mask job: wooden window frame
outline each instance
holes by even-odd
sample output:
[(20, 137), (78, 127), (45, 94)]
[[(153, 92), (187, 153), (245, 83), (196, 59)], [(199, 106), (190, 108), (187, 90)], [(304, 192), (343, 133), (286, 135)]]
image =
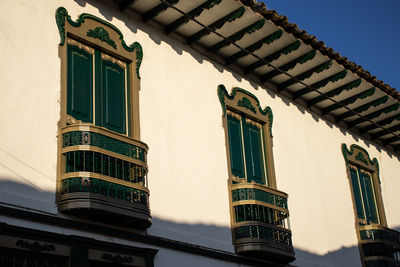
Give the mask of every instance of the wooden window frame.
[(347, 147), (346, 144), (342, 144), (342, 152), (344, 156), (346, 164), (346, 171), (350, 187), (352, 198), (355, 217), (356, 224), (358, 229), (359, 223), (367, 223), (359, 220), (357, 212), (356, 203), (354, 194), (350, 171), (351, 166), (355, 166), (370, 173), (372, 177), (374, 195), (375, 197), (376, 207), (378, 214), (379, 225), (387, 228), (387, 223), (384, 209), (381, 191), (379, 175), (379, 164), (377, 159), (375, 158), (371, 160), (367, 151), (363, 148), (359, 146), (354, 144), (350, 146), (350, 151)]
[[(382, 230), (387, 231), (387, 224), (380, 185), (379, 170), (379, 164), (376, 158), (371, 159), (367, 151), (363, 148), (355, 144), (350, 145), (350, 151), (345, 144), (342, 144), (342, 153), (344, 157), (346, 165), (346, 171), (349, 183), (353, 205), (353, 209), (355, 218), (355, 227), (357, 235), (360, 257), (364, 266), (366, 265), (366, 261), (373, 261), (377, 257), (366, 256), (363, 246), (370, 241), (367, 240), (362, 240), (361, 233), (362, 231), (376, 229), (382, 231)], [(356, 198), (354, 194), (351, 172), (351, 168), (355, 167), (361, 171), (365, 171), (371, 174), (373, 192), (375, 199), (377, 215), (379, 222), (378, 224), (367, 224), (367, 218), (364, 220), (358, 217)], [(368, 215), (364, 211), (364, 216)], [(364, 209), (364, 203), (362, 203)], [(378, 241), (372, 240), (374, 242)]]
[[(246, 183), (247, 174), (245, 170), (245, 178), (238, 178), (232, 173), (229, 141), (228, 124), (228, 115), (239, 116), (259, 125), (262, 137), (262, 150), (264, 164), (263, 165), (265, 176), (265, 184), (260, 184), (270, 188), (276, 189), (276, 182), (274, 166), (272, 146), (273, 146), (272, 139), (272, 127), (273, 117), (272, 110), (268, 106), (262, 109), (258, 100), (257, 97), (241, 88), (233, 87), (231, 95), (229, 95), (224, 85), (219, 85), (218, 89), (218, 93), (223, 111), (223, 125), (225, 132), (225, 139), (226, 141), (229, 177), (229, 185), (233, 182)], [(246, 159), (242, 161), (246, 166)], [(243, 142), (241, 146), (245, 146)]]
[[(137, 41), (128, 46), (118, 28), (108, 22), (89, 14), (81, 14), (76, 21), (72, 20), (65, 8), (61, 7), (56, 10), (55, 17), (60, 36), (59, 51), (61, 75), (60, 118), (58, 128), (58, 159), (56, 203), (60, 212), (71, 213), (86, 218), (105, 221), (114, 217), (119, 218), (118, 223), (132, 227), (142, 231), (151, 225), (147, 176), (148, 171), (147, 156), (148, 146), (140, 140), (139, 101), (140, 79), (139, 69), (142, 61), (143, 53), (141, 46)], [(82, 62), (85, 70), (91, 75), (93, 81), (91, 86), (90, 79), (82, 88), (87, 90), (84, 95), (86, 100), (79, 104), (85, 111), (85, 103), (92, 103), (91, 119), (85, 116), (85, 121), (81, 121), (68, 114), (67, 110), (68, 92), (69, 50), (68, 45), (78, 46), (77, 58), (86, 51), (93, 54), (93, 58)], [(126, 109), (118, 108), (112, 108), (110, 113), (104, 112), (104, 104), (100, 101), (105, 101), (99, 92), (106, 89), (113, 90), (106, 96), (117, 100), (110, 100), (114, 107), (121, 107), (117, 103), (124, 103)], [(75, 152), (88, 156), (75, 160), (73, 171), (67, 173), (66, 162), (66, 154)], [(119, 84), (114, 92), (113, 81), (103, 84), (106, 71), (111, 71), (110, 77)], [(95, 117), (99, 118), (97, 105), (103, 105), (101, 113), (107, 113), (110, 117), (106, 121), (101, 117), (100, 124)], [(101, 160), (95, 161), (97, 154), (102, 154)], [(95, 167), (96, 163), (101, 164), (101, 168)], [(78, 184), (83, 186), (75, 187), (71, 184)], [(83, 214), (81, 210), (91, 210)], [(116, 128), (112, 129), (113, 119)], [(89, 67), (92, 59), (93, 68)], [(78, 90), (81, 84), (76, 83)], [(110, 66), (105, 70), (105, 66)], [(100, 70), (100, 74), (95, 73)], [(84, 112), (80, 114), (89, 114)]]
[(61, 7), (56, 10), (56, 21), (60, 33), (59, 56), (61, 63), (61, 95), (60, 100), (61, 106), (59, 128), (76, 123), (80, 123), (71, 118), (67, 113), (67, 95), (68, 91), (67, 84), (68, 76), (67, 43), (76, 41), (82, 48), (89, 50), (94, 48), (114, 62), (126, 62), (128, 72), (127, 75), (127, 92), (126, 96), (129, 97), (130, 109), (125, 108), (127, 113), (126, 120), (130, 122), (130, 126), (126, 131), (126, 135), (136, 140), (140, 140), (139, 94), (140, 86), (140, 80), (139, 69), (141, 64), (143, 53), (141, 45), (137, 42), (132, 43), (130, 46), (126, 45), (121, 32), (113, 25), (101, 19), (89, 14), (81, 14), (76, 21), (72, 20), (65, 8)]

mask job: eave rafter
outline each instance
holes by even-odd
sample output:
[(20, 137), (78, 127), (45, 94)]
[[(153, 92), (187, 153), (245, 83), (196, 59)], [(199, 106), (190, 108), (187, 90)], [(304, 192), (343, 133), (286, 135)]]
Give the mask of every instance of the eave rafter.
[(397, 110), (400, 106), (400, 103), (396, 103), (391, 105), (377, 111), (371, 113), (365, 116), (354, 120), (347, 123), (348, 127), (351, 128), (359, 124), (368, 120), (371, 120), (378, 117), (383, 114), (388, 114), (392, 112)]
[(395, 152), (398, 152), (400, 149), (400, 145), (394, 145), (393, 148)]
[(217, 29), (219, 29), (226, 23), (232, 22), (243, 15), (245, 11), (245, 9), (243, 6), (225, 16), (220, 19), (219, 19), (201, 30), (192, 35), (187, 38), (187, 41), (189, 45), (199, 40), (204, 36), (209, 34)]
[[(329, 60), (325, 62), (302, 73), (278, 85), (277, 89), (279, 93), (280, 92), (286, 89), (291, 85), (295, 84), (306, 79), (310, 77), (315, 73), (319, 73), (330, 68), (332, 66), (332, 62), (333, 61)], [(302, 91), (301, 93), (302, 89), (294, 94), (297, 98), (301, 96), (303, 92)], [(346, 74), (346, 72), (344, 72), (344, 77)], [(327, 79), (326, 83), (330, 81), (328, 80)], [(311, 89), (306, 88), (310, 91)], [(323, 81), (325, 80), (321, 81), (319, 82), (325, 82)]]
[(122, 11), (123, 11), (132, 5), (136, 0), (125, 0), (121, 1), (118, 5), (119, 5), (119, 9)]
[[(360, 99), (364, 99), (367, 97), (371, 96), (375, 93), (375, 89), (374, 87), (369, 89), (358, 94), (354, 95), (339, 102), (322, 109), (321, 112), (322, 115), (325, 115), (335, 110), (354, 103), (356, 100)], [(345, 90), (349, 91), (350, 90), (354, 88), (357, 88), (361, 83), (361, 79), (358, 79), (345, 85), (330, 91), (321, 96), (319, 96), (309, 101), (310, 104), (314, 105), (324, 100), (328, 99), (328, 97), (333, 97), (338, 95)]]
[[(293, 94), (293, 99), (297, 99), (297, 98), (302, 96), (313, 91), (320, 89), (320, 88), (325, 86), (329, 83), (332, 82), (332, 83), (342, 79), (346, 77), (347, 73), (345, 70), (338, 73), (332, 75), (324, 79), (313, 84), (308, 87), (302, 89), (298, 91)], [(308, 108), (312, 106), (312, 104), (308, 104), (307, 106)], [(284, 89), (286, 88), (281, 88)]]
[(371, 138), (374, 139), (378, 138), (391, 133), (392, 132), (400, 131), (400, 124), (398, 124), (393, 126), (378, 132), (373, 134), (371, 134)]
[(281, 49), (266, 56), (261, 60), (259, 60), (249, 65), (244, 68), (244, 72), (246, 75), (258, 68), (262, 66), (275, 60), (279, 59), (282, 54), (287, 55), (294, 51), (296, 51), (300, 46), (301, 42), (297, 40), (298, 41), (296, 41)]
[(247, 47), (245, 49), (238, 52), (231, 56), (226, 60), (226, 64), (229, 65), (233, 63), (240, 58), (258, 50), (265, 44), (269, 44), (275, 41), (275, 40), (279, 40), (282, 35), (283, 31), (279, 29), (266, 37)]
[(171, 33), (184, 24), (188, 22), (192, 19), (199, 16), (203, 11), (207, 9), (208, 10), (221, 3), (221, 0), (208, 0), (197, 7), (188, 12), (186, 15), (182, 16), (171, 23), (165, 27), (165, 31), (167, 35)]
[(146, 22), (150, 21), (152, 19), (169, 8), (170, 5), (174, 5), (178, 3), (180, 1), (178, 0), (165, 0), (166, 3), (161, 3), (153, 8), (151, 9), (147, 12), (143, 14), (143, 21)]
[(208, 52), (216, 52), (222, 48), (229, 45), (234, 42), (239, 40), (242, 39), (245, 34), (251, 34), (260, 29), (264, 26), (265, 22), (265, 19), (261, 19), (249, 25), (237, 32), (223, 40), (215, 44), (208, 48), (207, 49)]
[(354, 112), (359, 113), (366, 111), (370, 108), (372, 107), (376, 107), (387, 102), (389, 98), (387, 95), (382, 97), (355, 108), (351, 111), (348, 111), (335, 117), (335, 121), (338, 122), (343, 120), (354, 115)]
[(264, 75), (260, 78), (262, 84), (263, 83), (264, 83), (277, 75), (282, 74), (280, 73), (285, 72), (292, 69), (298, 64), (303, 64), (308, 61), (314, 58), (316, 54), (316, 50), (312, 50), (312, 51), (305, 54), (279, 67), (279, 68), (281, 71), (275, 69)]
[(386, 139), (383, 139), (382, 142), (383, 146), (386, 146), (392, 143), (400, 140), (398, 136), (394, 136)]
[(360, 128), (360, 133), (363, 134), (377, 128), (377, 126), (376, 125), (383, 127), (387, 125), (392, 123), (394, 121), (400, 121), (400, 114), (396, 114), (396, 115), (389, 117), (385, 119), (381, 120), (375, 123), (377, 124), (373, 124)]

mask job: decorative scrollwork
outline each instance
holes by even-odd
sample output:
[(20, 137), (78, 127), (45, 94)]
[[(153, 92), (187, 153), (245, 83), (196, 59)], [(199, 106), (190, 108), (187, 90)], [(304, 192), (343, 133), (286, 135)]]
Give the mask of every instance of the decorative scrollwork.
[(107, 253), (103, 253), (102, 255), (102, 259), (108, 261), (109, 261), (116, 264), (131, 263), (133, 262), (133, 258), (130, 256), (122, 256), (118, 254), (116, 255), (109, 254)]
[(36, 241), (32, 242), (22, 240), (18, 240), (16, 243), (16, 246), (22, 248), (30, 250), (36, 252), (46, 251), (50, 252), (51, 251), (55, 251), (55, 246), (51, 244), (40, 244), (40, 243)]
[(256, 110), (254, 106), (253, 106), (251, 102), (247, 97), (243, 97), (242, 99), (238, 101), (237, 105), (243, 107), (244, 107), (249, 110), (253, 112), (255, 114), (256, 114)]
[(93, 30), (94, 29), (89, 29), (88, 33), (87, 31), (87, 36), (98, 39), (103, 42), (105, 42), (109, 45), (113, 47), (115, 49), (117, 48), (115, 43), (110, 37), (108, 32), (102, 27), (97, 27)]

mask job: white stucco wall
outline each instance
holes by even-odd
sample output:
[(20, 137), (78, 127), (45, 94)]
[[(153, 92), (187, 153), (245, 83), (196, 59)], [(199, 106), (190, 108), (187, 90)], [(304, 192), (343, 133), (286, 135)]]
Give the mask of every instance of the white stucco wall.
[(232, 252), (227, 181), (228, 176), (224, 130), (222, 126), (222, 112), (217, 93), (217, 85), (224, 84), (228, 90), (236, 85), (258, 96), (262, 107), (270, 106), (273, 112), (274, 158), (278, 189), (288, 193), (291, 227), (299, 265), (308, 266), (316, 263), (318, 256), (331, 255), (359, 265), (359, 259), (351, 194), (340, 144), (357, 144), (367, 149), (371, 157), (377, 157), (380, 167), (383, 199), (389, 227), (396, 228), (400, 226), (400, 204), (397, 193), (400, 189), (400, 182), (397, 178), (400, 168), (399, 159), (326, 121), (283, 98), (252, 83), (204, 57), (189, 47), (140, 22), (127, 18), (114, 8), (92, 1), (57, 1), (1, 0), (0, 7), (0, 46), (2, 52), (2, 61), (0, 65), (1, 94), (0, 101), (0, 122), (2, 126), (0, 133), (0, 202), (56, 214), (55, 195), (57, 148), (57, 123), (59, 119), (60, 75), (60, 60), (58, 56), (59, 33), (54, 18), (55, 10), (60, 6), (64, 6), (74, 21), (80, 13), (89, 13), (109, 21), (120, 29), (129, 45), (133, 41), (140, 42), (145, 52), (141, 68), (140, 115), (142, 140), (149, 145), (148, 164), (151, 213), (155, 221), (147, 233)]

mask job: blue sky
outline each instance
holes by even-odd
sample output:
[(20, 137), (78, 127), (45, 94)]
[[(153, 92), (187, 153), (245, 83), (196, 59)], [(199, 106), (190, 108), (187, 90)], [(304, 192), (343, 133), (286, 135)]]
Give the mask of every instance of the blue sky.
[(337, 0), (333, 1), (315, 0), (263, 0), (268, 9), (275, 9), (281, 15), (287, 16), (290, 22), (295, 23), (302, 29), (315, 36), (327, 46), (332, 48), (337, 52), (369, 71), (379, 79), (400, 91), (400, 0)]

